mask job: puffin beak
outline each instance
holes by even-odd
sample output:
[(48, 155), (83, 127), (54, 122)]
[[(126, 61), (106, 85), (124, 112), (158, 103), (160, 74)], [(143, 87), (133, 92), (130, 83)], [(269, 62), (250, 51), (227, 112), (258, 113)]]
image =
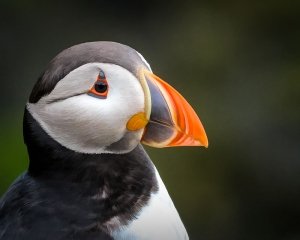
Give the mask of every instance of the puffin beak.
[(145, 98), (146, 111), (145, 115), (148, 120), (142, 139), (142, 143), (154, 147), (162, 148), (162, 147), (185, 146), (201, 146), (208, 147), (208, 140), (205, 131), (201, 122), (194, 110), (178, 91), (148, 70), (143, 69), (141, 75), (143, 88), (147, 87), (148, 88), (145, 92), (146, 100)]

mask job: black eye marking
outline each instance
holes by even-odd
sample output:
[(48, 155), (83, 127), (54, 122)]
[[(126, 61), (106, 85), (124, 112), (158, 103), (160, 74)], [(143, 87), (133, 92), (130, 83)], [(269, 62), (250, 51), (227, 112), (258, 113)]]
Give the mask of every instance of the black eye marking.
[(108, 86), (106, 81), (97, 81), (94, 86), (95, 87), (95, 91), (99, 93), (105, 93), (107, 90)]
[(106, 79), (106, 78), (104, 73), (101, 69), (98, 76), (99, 76), (99, 79)]

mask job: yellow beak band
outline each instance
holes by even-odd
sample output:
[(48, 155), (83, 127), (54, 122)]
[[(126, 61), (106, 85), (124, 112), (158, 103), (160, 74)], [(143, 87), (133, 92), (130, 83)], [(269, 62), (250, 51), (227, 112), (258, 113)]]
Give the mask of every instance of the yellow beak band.
[(135, 131), (139, 130), (143, 128), (147, 125), (149, 120), (147, 118), (145, 113), (143, 111), (132, 116), (127, 123), (126, 128), (130, 131)]

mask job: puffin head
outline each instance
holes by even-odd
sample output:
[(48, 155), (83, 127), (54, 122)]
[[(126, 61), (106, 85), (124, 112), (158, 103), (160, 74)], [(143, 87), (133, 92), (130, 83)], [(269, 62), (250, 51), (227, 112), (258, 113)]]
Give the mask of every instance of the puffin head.
[(196, 113), (188, 103), (174, 88), (152, 73), (150, 66), (138, 52), (127, 46), (113, 42), (91, 42), (77, 45), (67, 49), (58, 54), (49, 64), (35, 85), (31, 94), (26, 108), (32, 116), (49, 136), (66, 148), (78, 152), (91, 154), (108, 153), (126, 153), (132, 151), (140, 142), (155, 147), (188, 146), (208, 146), (208, 141), (203, 127)]

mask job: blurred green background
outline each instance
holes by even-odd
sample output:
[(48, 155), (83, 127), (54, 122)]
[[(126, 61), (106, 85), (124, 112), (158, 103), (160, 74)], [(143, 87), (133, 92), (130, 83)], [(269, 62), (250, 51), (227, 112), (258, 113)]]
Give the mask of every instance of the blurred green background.
[(300, 1), (172, 1), (104, 1), (98, 0), (76, 1), (0, 0), (0, 52), (1, 102), (0, 139), (1, 143), (0, 178), (0, 196), (4, 193), (10, 184), (28, 165), (27, 155), (22, 136), (22, 116), (25, 103), (37, 78), (51, 58), (63, 49), (81, 42), (101, 40), (112, 40), (132, 46), (144, 55), (156, 73), (180, 91), (197, 111), (206, 129), (210, 143), (209, 149), (199, 148), (147, 149), (161, 174), (185, 224), (191, 239), (217, 240), (230, 239), (276, 239), (293, 240), (300, 239), (300, 31)]

